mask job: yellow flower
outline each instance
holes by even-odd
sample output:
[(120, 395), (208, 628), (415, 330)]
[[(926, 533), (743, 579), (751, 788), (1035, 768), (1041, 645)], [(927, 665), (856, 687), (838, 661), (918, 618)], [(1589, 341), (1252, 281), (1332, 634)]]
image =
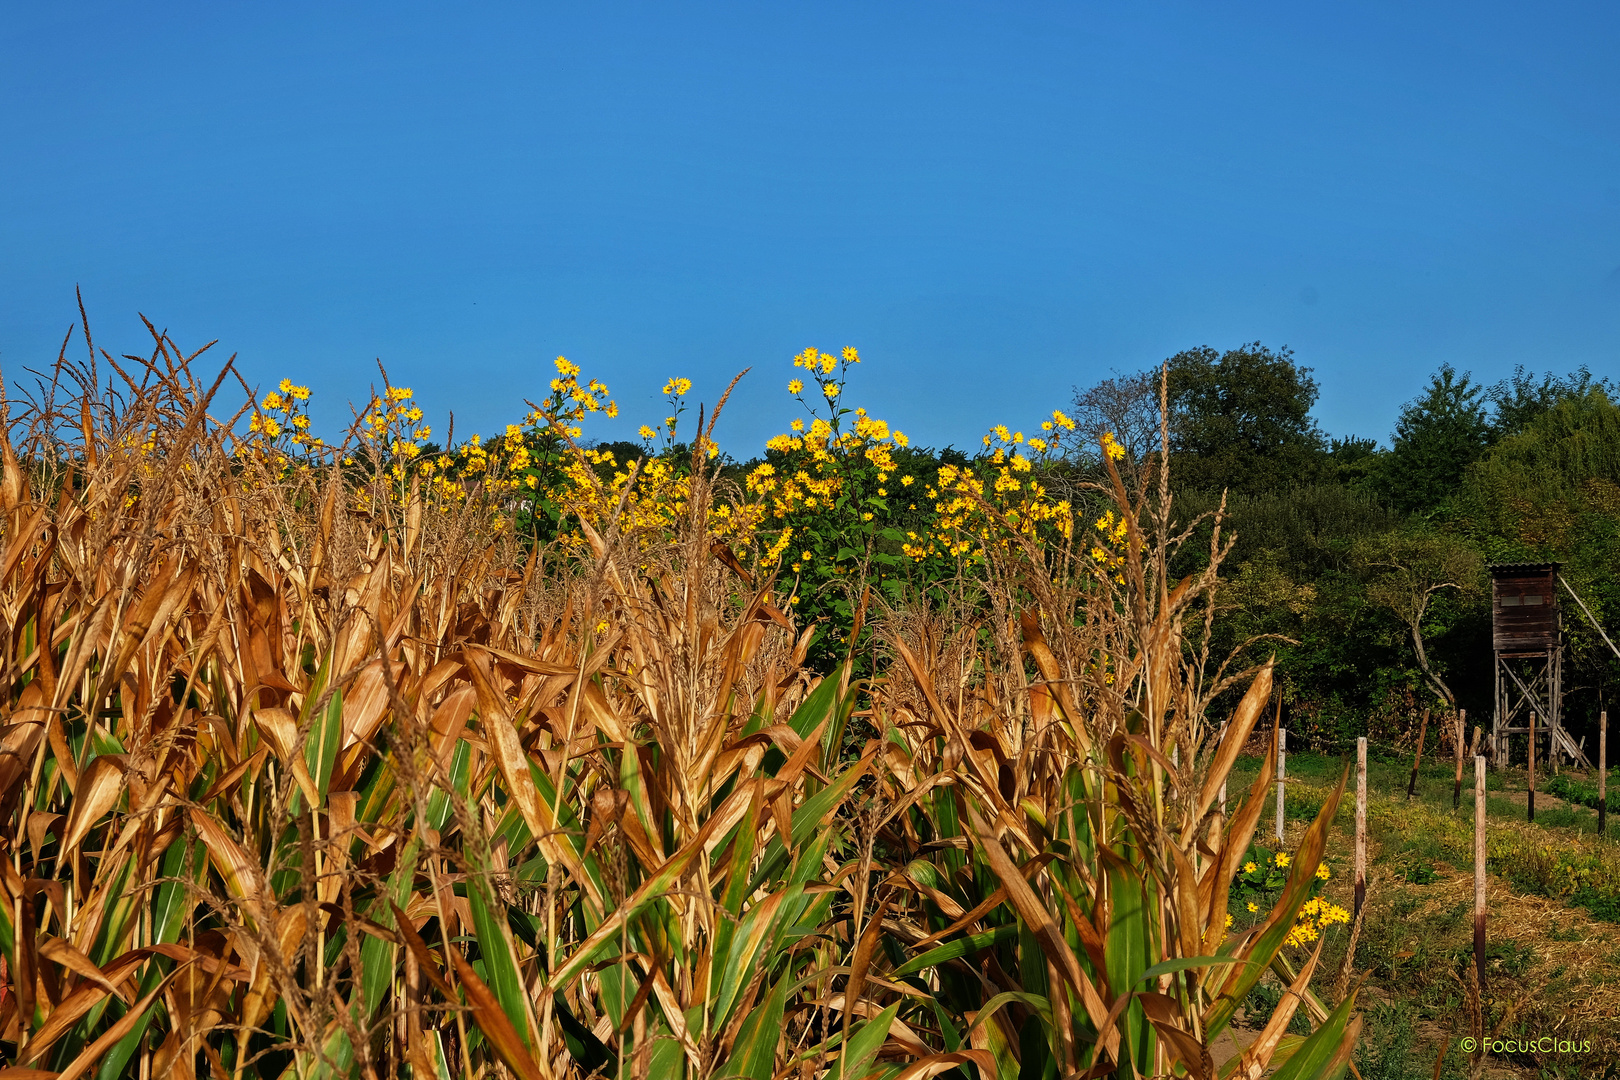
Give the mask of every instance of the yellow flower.
[(560, 356), (555, 359), (556, 370), (562, 375), (566, 377), (570, 377), (575, 376), (580, 373), (580, 368), (576, 365), (568, 361), (564, 357)]
[(791, 379), (788, 384), (788, 389), (791, 394), (797, 395), (803, 392), (804, 384), (800, 379)]
[(1252, 861), (1244, 863), (1243, 870), (1246, 873), (1254, 873), (1257, 869), (1256, 864)]
[(1327, 880), (1332, 876), (1326, 863), (1321, 863), (1317, 869), (1316, 873), (1316, 877), (1322, 880)]
[(639, 429), (639, 435), (644, 439), (652, 439), (656, 437), (657, 433), (654, 429), (646, 425), (641, 425)]
[(824, 396), (831, 400), (836, 398), (841, 390), (837, 383), (829, 383), (823, 387)]
[(297, 400), (307, 400), (310, 395), (310, 389), (306, 386), (292, 386), (289, 392)]
[(283, 400), (280, 394), (272, 391), (266, 395), (261, 406), (266, 409), (280, 409), (283, 404)]
[(1286, 853), (1278, 852), (1275, 856), (1274, 861), (1276, 866), (1283, 868), (1287, 867), (1290, 862), (1290, 858)]
[(1102, 446), (1109, 458), (1116, 460), (1122, 459), (1126, 453), (1125, 449), (1116, 439), (1113, 432), (1106, 432), (1101, 438)]
[(802, 553), (801, 558), (805, 561), (810, 561), (813, 557), (812, 553), (807, 550)]
[(846, 346), (842, 351), (843, 359), (849, 363), (859, 363), (859, 357), (855, 347)]
[(1225, 917), (1225, 927), (1230, 928), (1233, 923), (1233, 916), (1228, 913)]
[(1258, 911), (1258, 906), (1255, 902), (1251, 901), (1246, 905), (1249, 912), (1254, 913)]

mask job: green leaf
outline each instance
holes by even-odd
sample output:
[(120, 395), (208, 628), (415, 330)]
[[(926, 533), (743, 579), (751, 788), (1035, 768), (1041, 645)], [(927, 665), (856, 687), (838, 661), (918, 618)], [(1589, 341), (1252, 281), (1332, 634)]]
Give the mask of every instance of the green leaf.
[(1146, 969), (1137, 981), (1138, 985), (1142, 982), (1154, 979), (1164, 974), (1230, 962), (1230, 958), (1214, 956), (1197, 956), (1176, 958), (1163, 961)]
[(1011, 924), (994, 930), (971, 935), (948, 942), (908, 961), (890, 973), (889, 979), (899, 979), (997, 945), (1017, 940), (1019, 936), (1018, 924)]
[(862, 1025), (851, 1035), (840, 1060), (840, 1069), (836, 1075), (845, 1080), (864, 1077), (868, 1067), (887, 1038), (891, 1026), (899, 1010), (900, 1002), (896, 1002), (885, 1009), (877, 1016)]
[(774, 1073), (775, 1051), (783, 1032), (783, 1019), (788, 986), (792, 979), (784, 973), (777, 981), (763, 1003), (751, 1013), (741, 1028), (730, 1059), (717, 1075), (752, 1080), (772, 1080)]
[(503, 922), (497, 919), (487, 894), (488, 882), (477, 875), (469, 878), (468, 900), (472, 911), (475, 932), (486, 973), (486, 981), (507, 1017), (526, 1045), (530, 1045), (524, 985), (511, 942), (506, 935)]
[[(1354, 1004), (1355, 995), (1351, 994), (1339, 1004), (1319, 1029), (1303, 1041), (1272, 1075), (1271, 1080), (1334, 1080), (1345, 1071), (1348, 1059), (1332, 1068), (1334, 1059), (1344, 1040)], [(1358, 1033), (1353, 1030), (1351, 1038)]]

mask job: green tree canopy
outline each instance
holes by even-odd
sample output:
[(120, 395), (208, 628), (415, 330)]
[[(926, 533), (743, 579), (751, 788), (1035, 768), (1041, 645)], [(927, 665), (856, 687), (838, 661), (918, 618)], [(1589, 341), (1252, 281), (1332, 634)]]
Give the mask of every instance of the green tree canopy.
[(1538, 378), (1521, 366), (1517, 366), (1513, 376), (1492, 385), (1487, 394), (1492, 407), (1491, 435), (1493, 441), (1521, 432), (1533, 421), (1563, 401), (1583, 399), (1594, 389), (1603, 391), (1612, 402), (1619, 389), (1611, 380), (1594, 377), (1585, 365), (1568, 375), (1560, 376), (1548, 373)]
[(1169, 390), (1172, 419), (1172, 475), (1180, 487), (1253, 493), (1280, 489), (1317, 479), (1326, 467), (1326, 441), (1310, 414), (1319, 392), (1308, 368), (1298, 366), (1286, 346), (1275, 352), (1256, 341), (1221, 354), (1207, 346), (1180, 352), (1169, 360)]
[(1467, 467), (1484, 453), (1491, 433), (1484, 407), (1484, 390), (1447, 363), (1434, 375), (1425, 393), (1402, 408), (1395, 427), (1392, 450), (1380, 461), (1378, 483), (1383, 495), (1392, 506), (1406, 513), (1421, 512), (1438, 507), (1455, 490)]

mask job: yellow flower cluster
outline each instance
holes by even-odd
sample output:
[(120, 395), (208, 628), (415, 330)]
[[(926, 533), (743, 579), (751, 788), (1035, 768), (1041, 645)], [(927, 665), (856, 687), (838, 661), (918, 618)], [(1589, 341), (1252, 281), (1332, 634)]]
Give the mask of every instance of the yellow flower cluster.
[(1290, 945), (1301, 945), (1317, 939), (1319, 932), (1333, 925), (1349, 923), (1349, 913), (1345, 909), (1320, 898), (1312, 898), (1305, 901), (1301, 906), (1296, 923), (1285, 940)]
[(1117, 575), (1117, 571), (1125, 563), (1125, 556), (1119, 552), (1128, 538), (1129, 530), (1128, 520), (1123, 514), (1117, 515), (1109, 509), (1093, 525), (1099, 536), (1099, 542), (1093, 545), (1089, 554), (1094, 565), (1105, 573), (1116, 573), (1115, 581), (1123, 582)]
[[(612, 451), (583, 449), (569, 445), (569, 457), (562, 470), (566, 482), (560, 498), (566, 510), (597, 527), (618, 513), (618, 527), (637, 536), (644, 547), (667, 535), (688, 512), (692, 478), (681, 468), (687, 458), (673, 454), (680, 416), (685, 410), (683, 399), (692, 389), (692, 380), (682, 377), (668, 380), (663, 389), (672, 414), (664, 421), (665, 452), (658, 456), (648, 455), (632, 484), (629, 463), (619, 463)], [(760, 508), (749, 504), (733, 505), (717, 498), (708, 509), (707, 522), (709, 536), (735, 544), (750, 543), (761, 516)], [(711, 460), (719, 455), (719, 446), (700, 434), (703, 454)], [(660, 432), (643, 424), (639, 434), (650, 443)], [(599, 469), (610, 473), (605, 483), (599, 475)], [(577, 431), (565, 431), (571, 438)]]
[[(913, 558), (943, 557), (961, 558), (976, 550), (1007, 549), (1015, 537), (1034, 538), (1042, 526), (1050, 526), (1066, 538), (1072, 535), (1072, 505), (1066, 500), (1053, 500), (1034, 472), (1052, 452), (1052, 440), (1046, 435), (1026, 438), (1024, 433), (999, 424), (983, 437), (986, 453), (975, 467), (941, 466), (936, 487), (928, 489), (928, 497), (935, 500), (936, 518), (929, 536), (911, 532), (903, 550)], [(1042, 425), (1043, 432), (1074, 429), (1073, 421), (1056, 409)]]
[[(294, 467), (293, 454), (311, 455), (325, 449), (324, 441), (309, 432), (308, 403), (311, 393), (308, 387), (293, 384), (290, 379), (282, 379), (276, 390), (271, 391), (258, 403), (249, 419), (249, 438), (238, 445), (237, 456), (280, 468), (282, 476)], [(295, 465), (301, 471), (310, 467), (306, 460)]]

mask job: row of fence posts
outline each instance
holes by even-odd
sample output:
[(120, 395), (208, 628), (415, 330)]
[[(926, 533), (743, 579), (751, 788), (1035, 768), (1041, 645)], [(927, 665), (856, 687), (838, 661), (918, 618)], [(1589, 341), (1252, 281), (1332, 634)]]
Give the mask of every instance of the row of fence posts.
[[(1482, 990), (1485, 984), (1486, 896), (1486, 757), (1475, 754), (1474, 759), (1475, 784), (1474, 799), (1474, 949), (1478, 983)], [(1366, 899), (1367, 879), (1367, 738), (1361, 737), (1357, 741), (1353, 906), (1352, 918), (1359, 922)], [(1454, 807), (1460, 790), (1461, 758), (1459, 754), (1457, 788), (1454, 792)], [(1460, 747), (1462, 728), (1458, 727)], [(1478, 735), (1477, 728), (1475, 742), (1477, 749)]]
[[(1597, 769), (1598, 787), (1597, 797), (1598, 835), (1606, 835), (1607, 723), (1607, 710), (1600, 710), (1599, 744)], [(1529, 740), (1527, 760), (1527, 821), (1533, 823), (1535, 819), (1535, 803), (1537, 778), (1536, 767), (1537, 714), (1532, 710), (1529, 719)], [(1552, 767), (1555, 775), (1557, 771), (1557, 752), (1551, 752)], [(1480, 733), (1476, 726), (1475, 733), (1475, 745), (1477, 750)], [(1461, 766), (1459, 758), (1459, 783), (1460, 787)], [(1417, 771), (1414, 765), (1414, 780)]]
[[(1478, 753), (1483, 730), (1476, 725), (1469, 750), (1474, 762), (1474, 950), (1479, 985), (1483, 990), (1485, 975), (1486, 898), (1486, 757)], [(1357, 739), (1353, 918), (1359, 918), (1365, 902), (1367, 877), (1367, 737)], [(1275, 837), (1280, 842), (1284, 836), (1287, 730), (1279, 730), (1276, 748), (1276, 796)], [(1600, 712), (1597, 810), (1599, 835), (1606, 832), (1607, 711)], [(1454, 729), (1455, 771), (1453, 809), (1459, 809), (1467, 726), (1465, 710), (1458, 710)], [(1425, 710), (1407, 794), (1409, 800), (1415, 793), (1429, 714)], [(1528, 820), (1534, 821), (1534, 744), (1535, 722), (1532, 715), (1528, 792)], [(1218, 794), (1223, 819), (1227, 810), (1227, 790), (1224, 781)]]

